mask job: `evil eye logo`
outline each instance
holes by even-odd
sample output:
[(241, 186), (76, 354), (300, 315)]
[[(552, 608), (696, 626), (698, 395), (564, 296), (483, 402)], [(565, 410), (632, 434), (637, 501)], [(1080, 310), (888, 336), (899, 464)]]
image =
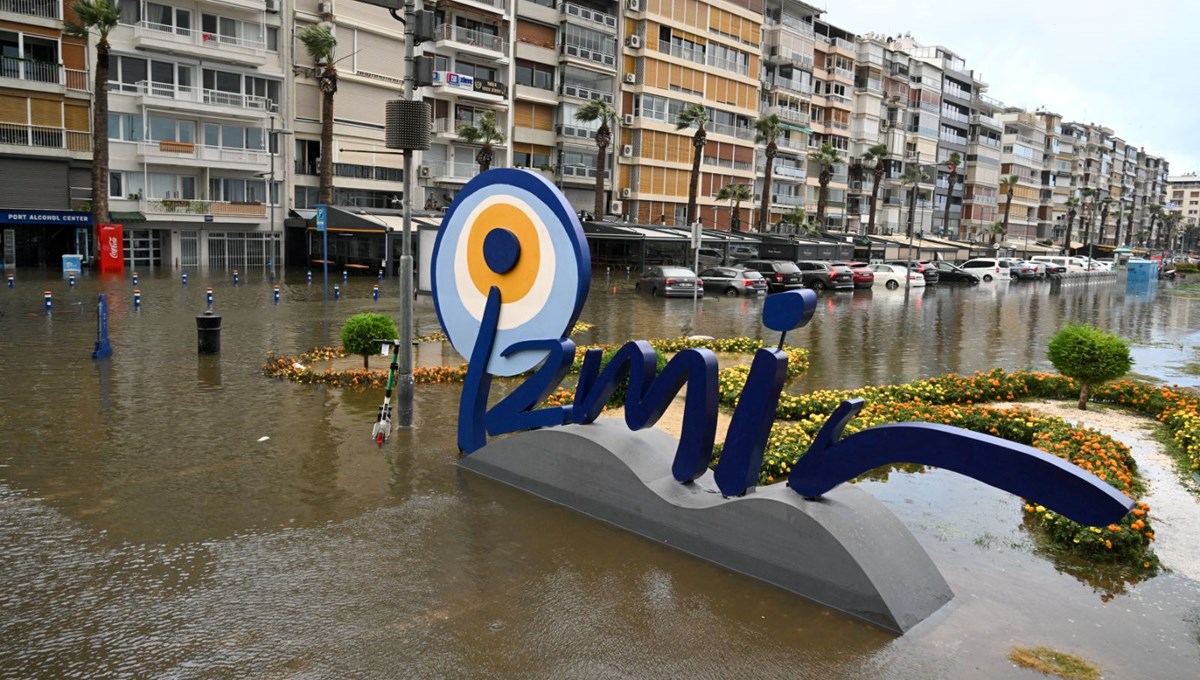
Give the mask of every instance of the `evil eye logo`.
[(487, 368), (490, 375), (513, 376), (535, 367), (545, 356), (545, 352), (520, 352), (502, 357), (503, 350), (520, 341), (566, 337), (577, 319), (590, 284), (590, 260), (583, 231), (566, 198), (540, 174), (516, 169), (496, 169), (479, 175), (463, 188), (446, 214), (435, 245), (432, 262), (433, 294), (439, 321), (454, 348), (465, 357), (470, 357), (478, 335), (489, 292), (494, 286), (500, 291), (501, 305), (495, 342)]

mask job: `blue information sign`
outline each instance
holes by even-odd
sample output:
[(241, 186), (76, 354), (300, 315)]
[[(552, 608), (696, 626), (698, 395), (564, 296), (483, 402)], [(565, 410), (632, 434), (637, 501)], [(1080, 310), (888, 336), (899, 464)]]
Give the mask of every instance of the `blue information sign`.
[(315, 216), (316, 230), (322, 232), (326, 231), (327, 225), (327, 206), (322, 204), (316, 206), (316, 214)]
[(5, 209), (0, 211), (0, 224), (41, 224), (57, 226), (68, 225), (88, 225), (92, 222), (90, 213), (53, 210), (13, 210)]

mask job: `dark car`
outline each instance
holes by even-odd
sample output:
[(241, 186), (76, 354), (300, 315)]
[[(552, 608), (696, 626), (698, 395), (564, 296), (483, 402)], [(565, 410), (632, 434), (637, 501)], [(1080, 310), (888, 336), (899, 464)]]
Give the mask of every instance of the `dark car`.
[(969, 272), (949, 262), (943, 261), (936, 261), (931, 264), (938, 270), (940, 282), (964, 282), (972, 285), (980, 283), (980, 277)]
[(1011, 278), (1030, 279), (1040, 278), (1040, 274), (1032, 264), (1016, 258), (1000, 258), (1001, 267), (1006, 266), (1009, 268)]
[(745, 268), (759, 272), (765, 279), (771, 293), (802, 288), (804, 285), (801, 274), (795, 263), (782, 260), (764, 260), (753, 259), (744, 261), (740, 264)]
[(910, 270), (920, 273), (924, 276), (927, 285), (939, 283), (940, 277), (940, 273), (938, 269), (930, 264), (917, 261), (907, 261), (898, 260), (894, 261), (888, 261), (887, 264), (903, 266), (908, 266)]
[(848, 267), (840, 266), (834, 266), (829, 263), (820, 261), (798, 261), (796, 265), (802, 273), (804, 285), (815, 290), (836, 289), (852, 290), (854, 286), (853, 274)]
[(646, 270), (635, 284), (635, 290), (649, 292), (652, 296), (677, 297), (693, 297), (697, 287), (703, 286), (703, 282), (689, 269), (681, 267), (667, 266), (653, 266)]
[(869, 263), (863, 262), (840, 262), (832, 264), (835, 266), (843, 266), (849, 268), (853, 276), (854, 287), (857, 289), (869, 289), (873, 287), (874, 283), (874, 274), (869, 267)]
[(767, 282), (759, 272), (739, 267), (719, 267), (705, 270), (700, 273), (705, 293), (730, 297), (736, 297), (742, 295), (750, 295), (765, 294), (768, 289)]

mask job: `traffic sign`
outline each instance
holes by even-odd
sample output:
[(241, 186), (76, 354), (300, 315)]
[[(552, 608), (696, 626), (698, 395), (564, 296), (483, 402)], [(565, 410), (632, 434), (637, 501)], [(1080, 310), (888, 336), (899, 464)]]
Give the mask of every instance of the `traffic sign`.
[(327, 225), (327, 206), (323, 204), (318, 204), (316, 208), (315, 222), (317, 231), (322, 232), (326, 231)]

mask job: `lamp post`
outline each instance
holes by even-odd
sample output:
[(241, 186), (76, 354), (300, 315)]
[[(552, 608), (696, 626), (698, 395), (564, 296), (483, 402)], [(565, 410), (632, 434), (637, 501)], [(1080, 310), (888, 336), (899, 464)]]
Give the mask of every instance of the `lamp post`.
[(271, 117), (271, 127), (269, 132), (268, 143), (270, 158), (270, 173), (258, 173), (257, 176), (264, 176), (268, 178), (268, 185), (266, 191), (266, 197), (270, 205), (271, 244), (270, 251), (270, 274), (273, 281), (276, 276), (276, 262), (279, 249), (276, 234), (276, 208), (279, 196), (271, 196), (275, 186), (275, 159), (277, 154), (278, 136), (294, 134), (291, 130), (276, 129), (276, 117), (273, 111)]

